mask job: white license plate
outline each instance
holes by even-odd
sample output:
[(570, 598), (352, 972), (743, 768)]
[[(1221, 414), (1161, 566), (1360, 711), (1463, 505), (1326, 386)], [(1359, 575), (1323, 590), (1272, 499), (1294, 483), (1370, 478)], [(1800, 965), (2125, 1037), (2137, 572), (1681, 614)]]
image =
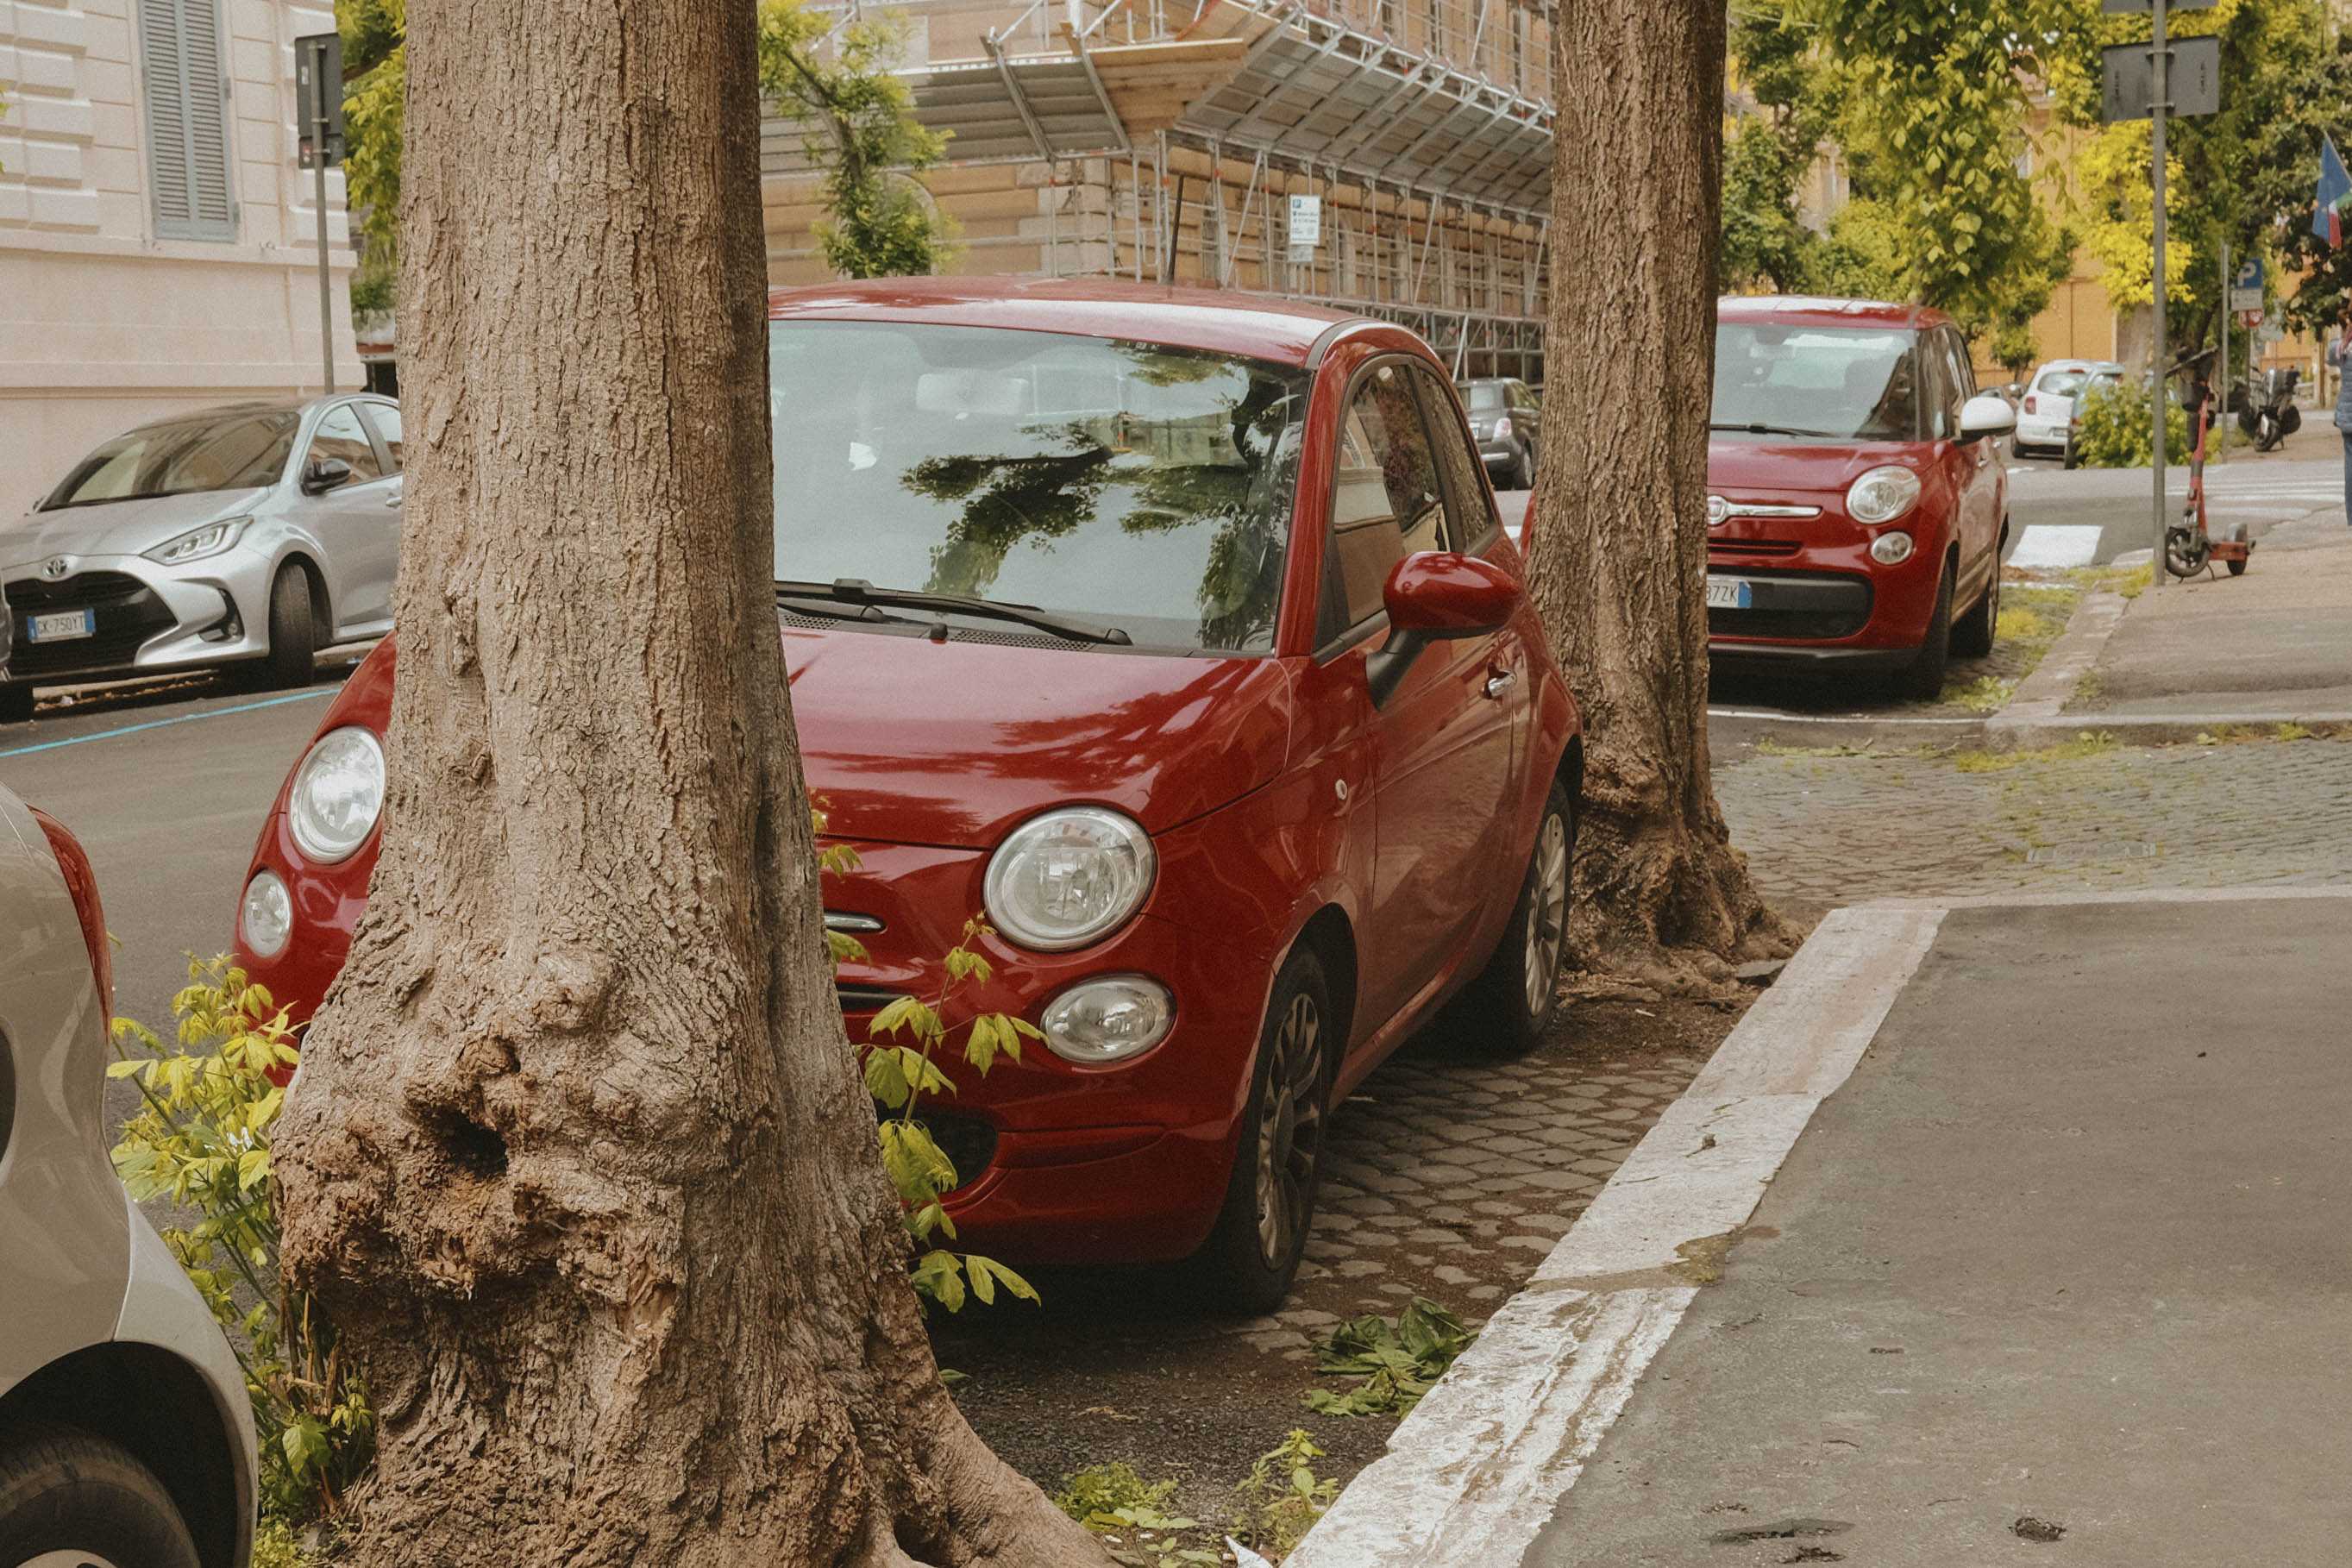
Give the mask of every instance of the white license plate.
[(1752, 585), (1746, 580), (1709, 575), (1706, 587), (1706, 604), (1708, 608), (1745, 609), (1752, 607), (1753, 599)]
[(95, 613), (89, 608), (33, 616), (28, 618), (27, 640), (36, 643), (88, 637), (95, 635)]

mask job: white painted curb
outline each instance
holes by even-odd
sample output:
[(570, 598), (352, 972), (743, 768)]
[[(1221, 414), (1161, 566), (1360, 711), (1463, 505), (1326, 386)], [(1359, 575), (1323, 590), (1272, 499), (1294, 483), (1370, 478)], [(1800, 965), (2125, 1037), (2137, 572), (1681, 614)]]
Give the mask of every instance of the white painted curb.
[(1572, 1485), (1731, 1237), (1748, 1218), (1815, 1109), (1845, 1080), (1934, 940), (1942, 909), (1843, 909), (1829, 915), (1517, 1294), (1501, 1307), (1470, 1349), (1391, 1436), (1386, 1454), (1357, 1477), (1293, 1554), (1286, 1568), (1503, 1568), (1517, 1563)]

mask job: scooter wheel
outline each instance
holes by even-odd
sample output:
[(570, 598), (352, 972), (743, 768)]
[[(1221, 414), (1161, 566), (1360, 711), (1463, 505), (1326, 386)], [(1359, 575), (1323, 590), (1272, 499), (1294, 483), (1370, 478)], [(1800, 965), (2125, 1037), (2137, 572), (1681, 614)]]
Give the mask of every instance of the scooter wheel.
[(2166, 541), (2166, 565), (2171, 575), (2184, 579), (2194, 576), (2206, 570), (2210, 558), (2210, 546), (2207, 541), (2199, 537), (2190, 529), (2176, 527), (2168, 531)]

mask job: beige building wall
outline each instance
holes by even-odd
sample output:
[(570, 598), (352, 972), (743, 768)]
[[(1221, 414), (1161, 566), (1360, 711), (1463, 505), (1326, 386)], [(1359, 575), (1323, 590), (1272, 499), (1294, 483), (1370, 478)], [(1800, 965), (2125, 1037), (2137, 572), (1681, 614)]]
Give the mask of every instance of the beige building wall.
[[(322, 377), (312, 175), (297, 168), (293, 38), (335, 26), (331, 5), (275, 0), (218, 0), (234, 237), (202, 240), (157, 237), (137, 0), (0, 0), (0, 519), (26, 510), (91, 445), (148, 417), (241, 398), (316, 394)], [(347, 312), (350, 251), (340, 170), (328, 179), (337, 384), (354, 387), (362, 379)]]

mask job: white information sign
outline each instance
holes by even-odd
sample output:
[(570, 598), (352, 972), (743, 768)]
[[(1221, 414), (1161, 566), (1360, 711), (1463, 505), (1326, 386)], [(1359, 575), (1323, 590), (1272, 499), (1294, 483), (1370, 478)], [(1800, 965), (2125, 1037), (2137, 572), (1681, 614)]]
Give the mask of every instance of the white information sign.
[(1294, 195), (1288, 197), (1288, 239), (1294, 250), (1302, 246), (1311, 247), (1320, 243), (1320, 196)]

